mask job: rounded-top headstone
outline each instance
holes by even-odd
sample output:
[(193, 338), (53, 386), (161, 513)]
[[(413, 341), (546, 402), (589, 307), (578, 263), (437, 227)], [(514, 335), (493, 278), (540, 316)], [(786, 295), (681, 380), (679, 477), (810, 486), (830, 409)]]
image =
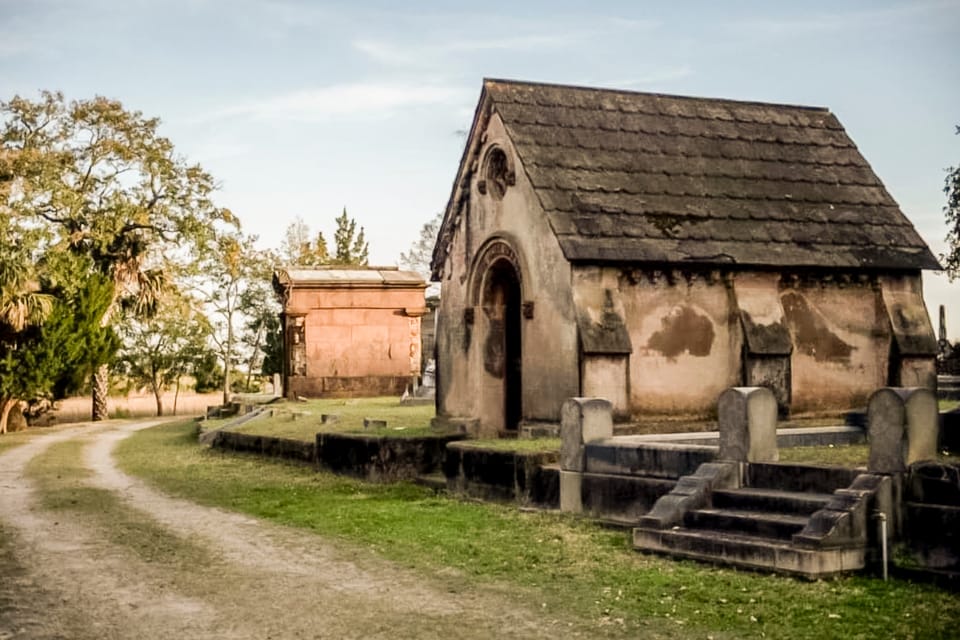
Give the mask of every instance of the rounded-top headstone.
[(937, 400), (932, 391), (926, 388), (897, 388), (890, 387), (877, 390), (869, 399), (867, 412), (868, 434), (870, 449), (868, 468), (872, 471), (887, 473), (903, 472), (909, 464), (935, 458), (939, 426)]
[(779, 459), (776, 436), (777, 414), (777, 404), (775, 396), (770, 389), (763, 387), (733, 387), (723, 392), (718, 399), (718, 415), (720, 442), (719, 459), (746, 462), (773, 462)]

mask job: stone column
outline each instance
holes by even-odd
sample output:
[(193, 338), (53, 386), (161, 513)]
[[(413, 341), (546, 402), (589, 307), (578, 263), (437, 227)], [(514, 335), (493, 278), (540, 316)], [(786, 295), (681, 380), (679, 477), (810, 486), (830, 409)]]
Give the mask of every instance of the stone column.
[(776, 397), (770, 389), (763, 387), (734, 387), (723, 392), (718, 400), (719, 438), (720, 444), (719, 459), (740, 462), (773, 462), (779, 459), (776, 430), (778, 409)]
[(561, 413), (560, 498), (560, 506), (563, 511), (579, 513), (583, 511), (581, 494), (582, 476), (585, 467), (585, 444), (593, 440), (612, 437), (613, 433), (612, 404), (607, 400), (598, 398), (569, 398), (562, 406)]
[(870, 471), (885, 473), (903, 472), (913, 462), (935, 459), (939, 427), (939, 419), (936, 395), (929, 389), (920, 387), (910, 388), (887, 387), (878, 390), (869, 399), (867, 411), (868, 436), (870, 451), (868, 467)]

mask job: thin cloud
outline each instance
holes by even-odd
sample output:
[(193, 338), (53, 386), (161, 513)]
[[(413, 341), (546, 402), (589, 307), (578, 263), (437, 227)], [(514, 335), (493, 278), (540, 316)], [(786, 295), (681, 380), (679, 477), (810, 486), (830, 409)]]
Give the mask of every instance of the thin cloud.
[(402, 109), (441, 104), (455, 104), (463, 100), (470, 93), (460, 88), (434, 85), (363, 83), (353, 83), (296, 91), (265, 99), (252, 101), (223, 109), (209, 115), (205, 120), (227, 117), (247, 117), (255, 119), (298, 121), (306, 122), (323, 120), (336, 116), (386, 117)]
[(362, 38), (351, 42), (353, 48), (377, 62), (394, 66), (402, 66), (440, 61), (451, 54), (470, 53), (489, 51), (524, 51), (563, 48), (586, 35), (531, 34), (501, 38), (465, 40), (453, 40), (436, 44), (403, 46), (384, 41)]
[(350, 43), (354, 49), (375, 61), (389, 66), (431, 65), (445, 62), (453, 55), (478, 53), (515, 51), (519, 52), (548, 51), (566, 48), (593, 39), (610, 37), (612, 32), (650, 30), (659, 27), (661, 23), (650, 20), (634, 20), (611, 17), (598, 27), (587, 30), (560, 25), (548, 32), (532, 31), (497, 37), (478, 38), (456, 37), (428, 43), (400, 43), (370, 38), (357, 38)]
[(622, 89), (637, 88), (648, 88), (652, 85), (665, 84), (691, 76), (694, 72), (692, 67), (688, 65), (682, 65), (652, 70), (646, 73), (632, 78), (615, 81), (604, 81), (599, 84), (605, 86)]

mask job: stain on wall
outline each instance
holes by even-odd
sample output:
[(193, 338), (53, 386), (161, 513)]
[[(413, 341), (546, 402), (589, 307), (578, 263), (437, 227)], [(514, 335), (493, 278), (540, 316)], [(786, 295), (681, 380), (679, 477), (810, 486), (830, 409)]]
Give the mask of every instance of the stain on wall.
[(498, 379), (502, 379), (505, 372), (505, 362), (506, 356), (504, 348), (505, 340), (505, 333), (504, 322), (502, 318), (491, 318), (490, 320), (488, 333), (484, 345), (483, 357), (484, 367), (487, 373)]
[(831, 331), (827, 323), (820, 313), (811, 308), (807, 301), (801, 294), (792, 291), (784, 294), (781, 299), (788, 325), (794, 338), (795, 349), (799, 352), (812, 357), (818, 362), (849, 363), (854, 347), (848, 344)]
[(687, 306), (675, 307), (666, 317), (661, 319), (661, 330), (654, 333), (650, 338), (647, 344), (647, 348), (658, 351), (667, 358), (672, 360), (686, 352), (693, 356), (704, 357), (710, 354), (715, 336), (713, 324), (707, 316), (698, 313), (691, 307)]

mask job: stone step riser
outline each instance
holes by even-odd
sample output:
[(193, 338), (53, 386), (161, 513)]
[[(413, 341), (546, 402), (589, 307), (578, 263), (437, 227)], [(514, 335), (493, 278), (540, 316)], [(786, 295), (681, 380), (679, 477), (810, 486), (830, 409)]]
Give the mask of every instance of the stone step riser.
[(732, 540), (721, 532), (690, 532), (682, 530), (654, 530), (638, 528), (634, 530), (634, 547), (638, 550), (715, 563), (796, 575), (814, 579), (862, 569), (866, 566), (866, 551), (862, 548), (819, 550), (802, 549), (762, 540)]
[(756, 494), (745, 491), (714, 491), (712, 495), (712, 503), (715, 508), (791, 514), (798, 515), (809, 515), (825, 506), (829, 501), (829, 497), (825, 496), (784, 492), (777, 494)]
[(686, 514), (684, 524), (691, 529), (714, 530), (780, 540), (789, 541), (793, 535), (803, 530), (807, 520), (788, 516), (781, 516), (777, 514), (761, 513), (752, 514), (734, 513), (726, 511), (694, 510)]
[(755, 463), (748, 465), (744, 485), (751, 488), (773, 489), (789, 492), (831, 494), (837, 489), (848, 487), (863, 470), (811, 465), (794, 465), (779, 463)]

